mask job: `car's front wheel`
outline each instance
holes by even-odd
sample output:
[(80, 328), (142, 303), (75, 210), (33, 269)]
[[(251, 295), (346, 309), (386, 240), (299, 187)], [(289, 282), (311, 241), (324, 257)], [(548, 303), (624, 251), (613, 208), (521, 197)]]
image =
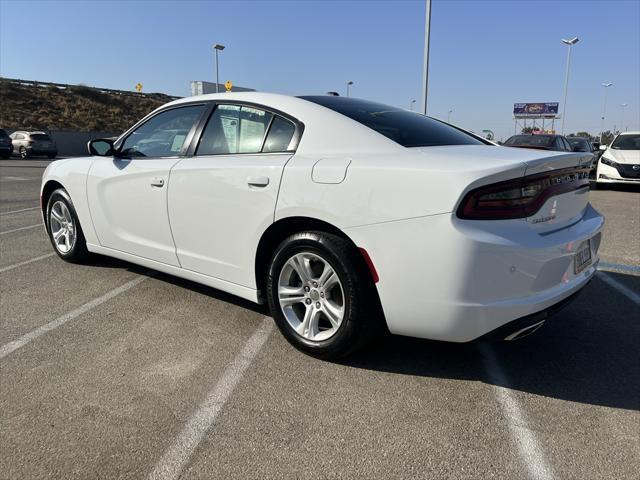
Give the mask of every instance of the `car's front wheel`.
[(272, 258), (267, 281), (267, 292), (270, 309), (279, 328), (289, 342), (302, 351), (321, 358), (336, 359), (351, 353), (367, 344), (377, 332), (378, 316), (377, 302), (373, 298), (372, 283), (364, 271), (358, 250), (345, 239), (330, 233), (310, 231), (294, 234), (283, 241)]
[(25, 147), (20, 147), (19, 150), (19, 154), (22, 159), (25, 159), (29, 157), (29, 154)]
[(86, 241), (75, 210), (67, 191), (61, 188), (54, 191), (48, 200), (46, 214), (47, 224), (47, 228), (50, 240), (57, 254), (63, 259), (69, 262), (76, 263), (80, 263), (86, 260), (89, 255), (86, 245)]

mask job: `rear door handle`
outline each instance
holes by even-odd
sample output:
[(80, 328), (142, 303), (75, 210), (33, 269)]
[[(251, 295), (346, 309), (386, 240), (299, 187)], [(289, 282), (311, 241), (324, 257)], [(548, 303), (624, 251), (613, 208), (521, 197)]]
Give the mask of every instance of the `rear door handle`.
[(164, 185), (164, 179), (159, 177), (154, 177), (151, 182), (151, 186), (159, 187), (163, 187)]
[(247, 182), (249, 186), (258, 187), (266, 187), (269, 183), (269, 177), (258, 176), (256, 177), (249, 177), (247, 178)]

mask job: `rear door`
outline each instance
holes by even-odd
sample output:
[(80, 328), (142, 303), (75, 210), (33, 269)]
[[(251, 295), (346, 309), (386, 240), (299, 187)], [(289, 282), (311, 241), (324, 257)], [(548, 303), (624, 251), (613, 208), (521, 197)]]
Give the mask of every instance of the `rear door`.
[(121, 143), (119, 157), (95, 157), (89, 172), (87, 182), (88, 203), (96, 232), (102, 246), (174, 266), (179, 266), (167, 214), (167, 192), (170, 171), (183, 157), (196, 126), (206, 109), (204, 104), (174, 107), (156, 114), (134, 129)]
[(276, 202), (283, 169), (295, 149), (301, 126), (294, 120), (259, 107), (239, 104), (219, 104), (202, 127), (202, 133), (192, 146), (192, 155), (182, 160), (172, 169), (169, 190), (169, 217), (179, 261), (183, 268), (255, 289), (254, 263), (256, 247), (263, 232), (273, 221)]

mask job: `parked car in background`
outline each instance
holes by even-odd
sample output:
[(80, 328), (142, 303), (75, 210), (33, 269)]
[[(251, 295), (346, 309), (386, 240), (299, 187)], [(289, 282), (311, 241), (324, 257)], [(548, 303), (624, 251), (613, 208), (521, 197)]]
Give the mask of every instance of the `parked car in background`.
[[(158, 108), (114, 141), (99, 139), (89, 142), (90, 157), (52, 162), (43, 174), (41, 201), (46, 229), (55, 252), (66, 261), (82, 262), (90, 252), (112, 256), (217, 288), (255, 302), (267, 302), (281, 332), (298, 349), (325, 358), (338, 358), (364, 345), (385, 327), (396, 334), (464, 343), (486, 335), (511, 341), (534, 331), (590, 281), (596, 271), (603, 219), (589, 204), (587, 154), (504, 149), (445, 123), (414, 112), (354, 98), (330, 96), (290, 97), (260, 92), (231, 92), (180, 99)], [(73, 270), (60, 270), (61, 282)]]
[(13, 151), (18, 154), (23, 159), (34, 156), (46, 156), (51, 159), (55, 158), (58, 153), (57, 147), (55, 143), (47, 133), (40, 131), (16, 131), (10, 135), (13, 143)]
[(13, 146), (12, 141), (10, 137), (4, 129), (0, 129), (0, 158), (6, 159), (10, 158), (13, 151)]
[(570, 152), (575, 151), (568, 140), (563, 135), (547, 134), (519, 134), (511, 137), (504, 142), (502, 146), (558, 151), (566, 151)]
[(596, 167), (598, 156), (599, 151), (587, 138), (574, 136), (569, 136), (571, 137), (566, 137), (572, 147), (573, 151), (580, 152), (587, 152), (592, 154), (593, 158), (591, 164), (592, 169)]
[(609, 183), (640, 184), (640, 132), (624, 132), (616, 136), (610, 146), (604, 145), (600, 147), (603, 152), (597, 164), (596, 175), (596, 186), (601, 187)]

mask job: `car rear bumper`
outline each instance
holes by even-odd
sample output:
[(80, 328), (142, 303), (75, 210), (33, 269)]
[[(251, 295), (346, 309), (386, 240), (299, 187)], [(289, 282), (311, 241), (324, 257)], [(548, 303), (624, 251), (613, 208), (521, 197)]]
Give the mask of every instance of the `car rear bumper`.
[[(523, 220), (495, 221), (463, 221), (449, 214), (353, 228), (346, 231), (358, 246), (367, 250), (379, 275), (378, 291), (389, 330), (397, 334), (455, 342), (472, 341), (515, 320), (547, 310), (576, 293), (586, 285), (596, 271), (603, 218), (588, 204), (580, 220), (565, 228), (542, 234), (534, 230)], [(588, 239), (591, 244), (592, 264), (577, 274), (574, 270), (574, 257), (579, 245)]]

